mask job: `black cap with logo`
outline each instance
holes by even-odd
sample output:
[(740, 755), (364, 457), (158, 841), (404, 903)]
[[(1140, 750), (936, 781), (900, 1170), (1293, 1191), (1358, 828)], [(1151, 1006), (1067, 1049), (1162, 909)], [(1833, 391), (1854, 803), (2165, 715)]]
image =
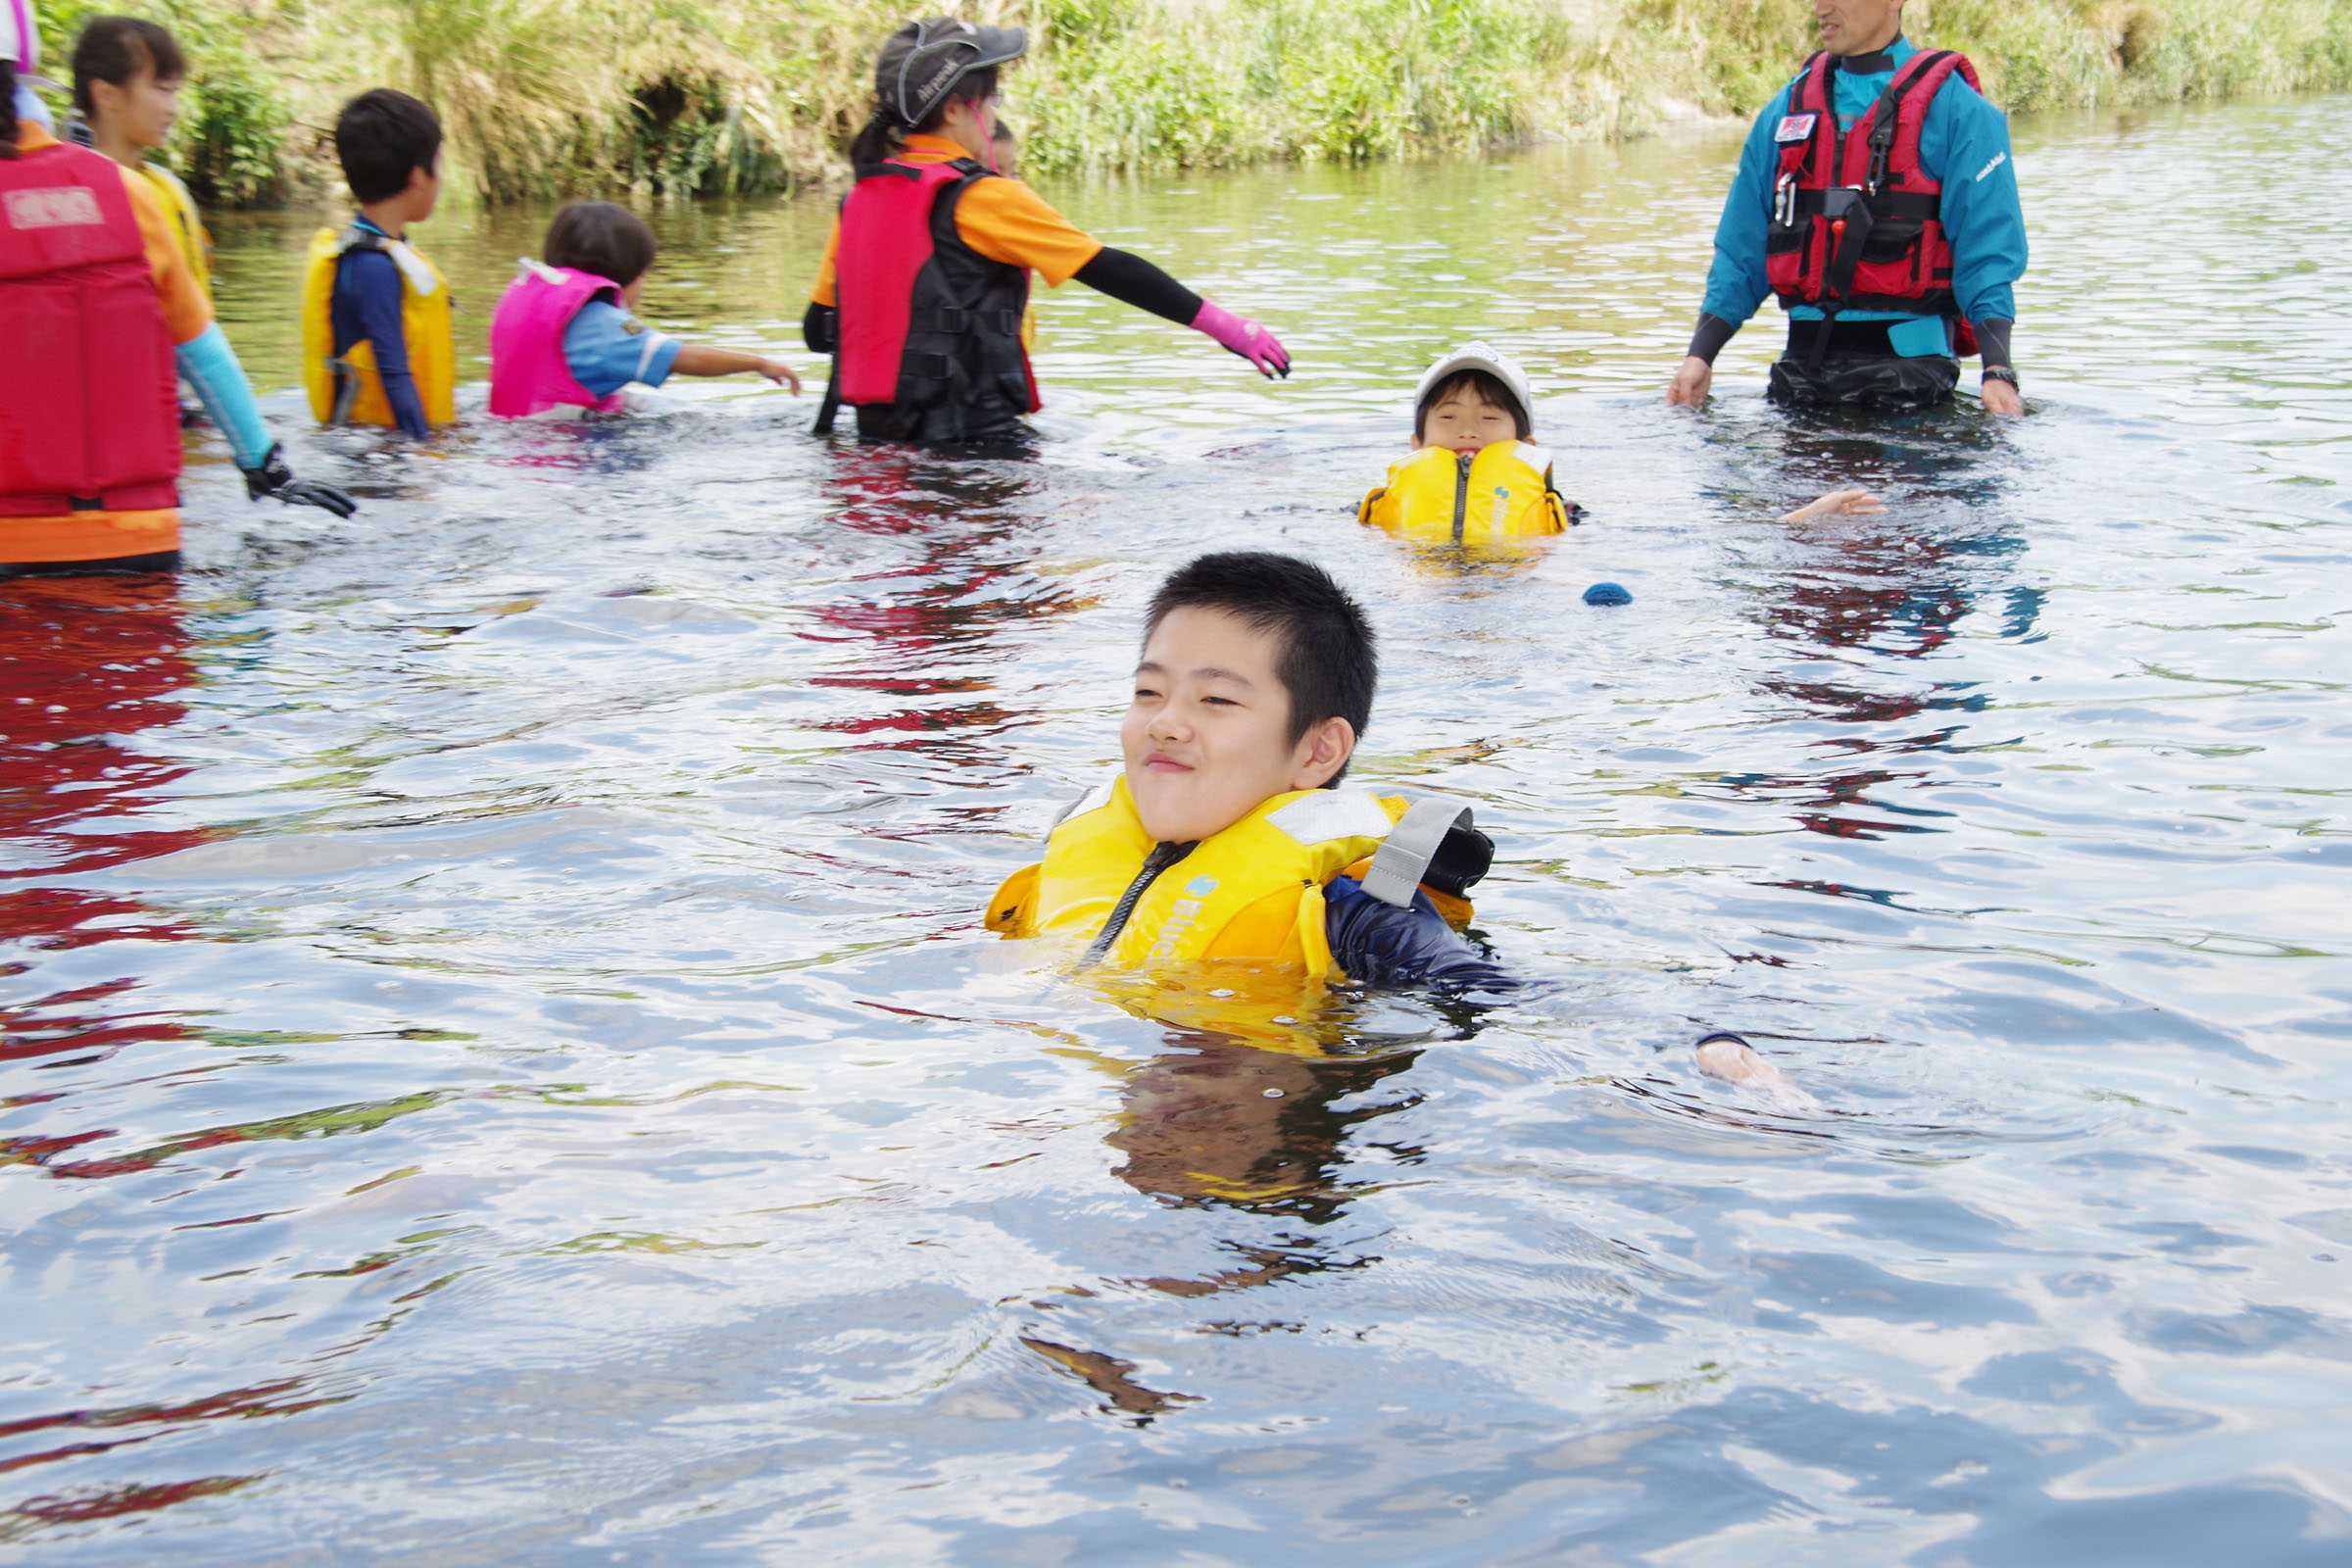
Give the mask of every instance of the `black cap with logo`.
[(1026, 29), (978, 25), (960, 19), (937, 16), (910, 24), (895, 32), (882, 46), (876, 63), (876, 88), (881, 110), (908, 130), (920, 125), (946, 100), (959, 80), (972, 72), (1019, 58), (1026, 50)]

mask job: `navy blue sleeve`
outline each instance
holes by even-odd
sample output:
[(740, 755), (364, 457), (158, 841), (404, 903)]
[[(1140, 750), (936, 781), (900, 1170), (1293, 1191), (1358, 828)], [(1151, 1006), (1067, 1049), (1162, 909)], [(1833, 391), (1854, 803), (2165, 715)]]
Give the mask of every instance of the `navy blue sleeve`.
[(361, 339), (370, 342), (386, 399), (403, 433), (423, 440), (430, 432), (409, 365), (402, 309), (403, 284), (397, 262), (381, 251), (359, 249), (345, 254), (339, 267), (334, 290), (336, 354), (341, 355)]
[(1514, 989), (1516, 983), (1486, 953), (1453, 930), (1422, 892), (1416, 892), (1410, 908), (1400, 908), (1366, 894), (1357, 879), (1340, 876), (1326, 886), (1326, 936), (1336, 963), (1351, 980), (1384, 986), (1494, 991)]

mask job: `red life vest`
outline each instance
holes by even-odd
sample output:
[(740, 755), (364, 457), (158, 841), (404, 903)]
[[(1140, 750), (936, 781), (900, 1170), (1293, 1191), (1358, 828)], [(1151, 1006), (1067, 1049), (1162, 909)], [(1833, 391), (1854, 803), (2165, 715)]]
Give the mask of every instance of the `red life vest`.
[(80, 512), (163, 511), (178, 506), (175, 479), (181, 467), (173, 346), (120, 166), (79, 146), (57, 144), (0, 162), (0, 516), (46, 517)]
[(1919, 143), (1929, 105), (1954, 71), (1974, 88), (1979, 82), (1972, 64), (1957, 52), (1921, 50), (1904, 63), (1874, 105), (1849, 130), (1840, 131), (1835, 105), (1836, 58), (1823, 51), (1812, 56), (1792, 91), (1780, 129), (1780, 162), (1767, 246), (1767, 276), (1784, 309), (1803, 303), (1835, 312), (1852, 308), (1957, 317), (1951, 287), (1953, 253), (1940, 221), (1940, 183), (1919, 166)]
[(853, 405), (896, 405), (910, 412), (948, 404), (1027, 414), (1039, 408), (1034, 379), (1019, 335), (1028, 290), (1028, 270), (983, 257), (963, 242), (954, 221), (956, 205), (969, 185), (993, 175), (970, 159), (921, 165), (896, 158), (858, 170), (858, 179), (842, 206), (836, 254), (839, 334), (835, 373), (841, 401)]

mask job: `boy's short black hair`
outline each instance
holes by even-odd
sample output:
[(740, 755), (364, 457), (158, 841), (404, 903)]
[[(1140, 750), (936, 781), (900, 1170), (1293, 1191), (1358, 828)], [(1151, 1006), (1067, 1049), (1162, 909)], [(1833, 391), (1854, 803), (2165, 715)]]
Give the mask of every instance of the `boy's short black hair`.
[(419, 100), (393, 89), (379, 88), (363, 93), (344, 106), (335, 126), (335, 146), (344, 176), (360, 205), (390, 199), (407, 187), (412, 170), (433, 171), (442, 143), (442, 127), (432, 111)]
[(639, 216), (612, 202), (578, 201), (565, 205), (551, 222), (542, 254), (548, 266), (572, 269), (626, 286), (650, 270), (657, 254), (657, 240), (649, 225)]
[[(1290, 741), (1295, 745), (1310, 728), (1335, 715), (1346, 719), (1359, 738), (1368, 727), (1379, 674), (1375, 634), (1355, 600), (1319, 566), (1296, 558), (1265, 552), (1226, 552), (1200, 556), (1167, 576), (1151, 599), (1145, 631), (1146, 643), (1167, 613), (1182, 608), (1221, 611), (1280, 639), (1275, 670), (1290, 697)], [(1336, 785), (1347, 770), (1344, 764), (1324, 786)]]
[(72, 60), (74, 77), (73, 98), (75, 109), (85, 120), (95, 113), (90, 84), (96, 80), (122, 87), (143, 68), (151, 68), (158, 83), (184, 79), (188, 71), (186, 59), (170, 30), (146, 19), (118, 15), (103, 15), (89, 19), (76, 38)]
[(1439, 383), (1418, 404), (1415, 411), (1414, 440), (1422, 439), (1429, 411), (1448, 398), (1466, 391), (1472, 393), (1484, 404), (1509, 411), (1514, 417), (1516, 438), (1523, 441), (1531, 438), (1533, 429), (1530, 414), (1502, 380), (1490, 372), (1466, 368)]

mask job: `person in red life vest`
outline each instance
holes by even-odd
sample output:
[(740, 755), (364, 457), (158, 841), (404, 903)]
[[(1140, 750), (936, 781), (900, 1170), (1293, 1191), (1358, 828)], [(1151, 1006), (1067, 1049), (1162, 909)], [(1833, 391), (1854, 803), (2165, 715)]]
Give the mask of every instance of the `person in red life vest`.
[(1790, 319), (1788, 348), (1772, 371), (1768, 394), (1776, 403), (1914, 407), (1948, 400), (1959, 377), (1956, 356), (1983, 355), (1983, 406), (2000, 415), (2024, 413), (2011, 354), (2015, 282), (2026, 270), (2028, 248), (2004, 116), (1979, 93), (1973, 64), (1955, 52), (1918, 49), (1901, 33), (1901, 0), (1813, 0), (1823, 48), (1765, 108), (1749, 133), (1715, 237), (1715, 253), (1696, 329), (1666, 397), (1670, 404), (1698, 405), (1708, 395), (1713, 359), (1770, 292)]
[(349, 515), (355, 504), (335, 487), (296, 479), (263, 425), (241, 368), (217, 324), (153, 189), (139, 174), (91, 150), (64, 143), (16, 115), (14, 62), (0, 61), (0, 573), (172, 569), (178, 564), (180, 440), (174, 372), (187, 378), (229, 442), (252, 498), (269, 495)]
[(524, 259), (493, 313), (490, 413), (509, 417), (568, 417), (622, 411), (621, 389), (632, 381), (658, 387), (673, 373), (712, 376), (751, 371), (800, 391), (800, 379), (790, 366), (759, 355), (681, 342), (646, 327), (634, 315), (658, 252), (655, 235), (642, 219), (622, 207), (607, 202), (574, 202), (564, 207), (552, 222), (544, 244), (544, 263)]
[(1000, 439), (1023, 430), (1022, 416), (1039, 407), (1034, 378), (1019, 338), (1032, 270), (1054, 287), (1073, 278), (1116, 299), (1200, 331), (1270, 377), (1288, 376), (1291, 358), (1271, 331), (1195, 293), (1141, 257), (1108, 247), (1075, 226), (1021, 182), (991, 172), (998, 71), (1026, 51), (1026, 32), (935, 16), (903, 27), (884, 43), (876, 62), (877, 108), (849, 149), (858, 181), (844, 202), (803, 326), (810, 350), (835, 354), (834, 374), (817, 429), (828, 430), (837, 402), (854, 406), (864, 438), (927, 443)]

